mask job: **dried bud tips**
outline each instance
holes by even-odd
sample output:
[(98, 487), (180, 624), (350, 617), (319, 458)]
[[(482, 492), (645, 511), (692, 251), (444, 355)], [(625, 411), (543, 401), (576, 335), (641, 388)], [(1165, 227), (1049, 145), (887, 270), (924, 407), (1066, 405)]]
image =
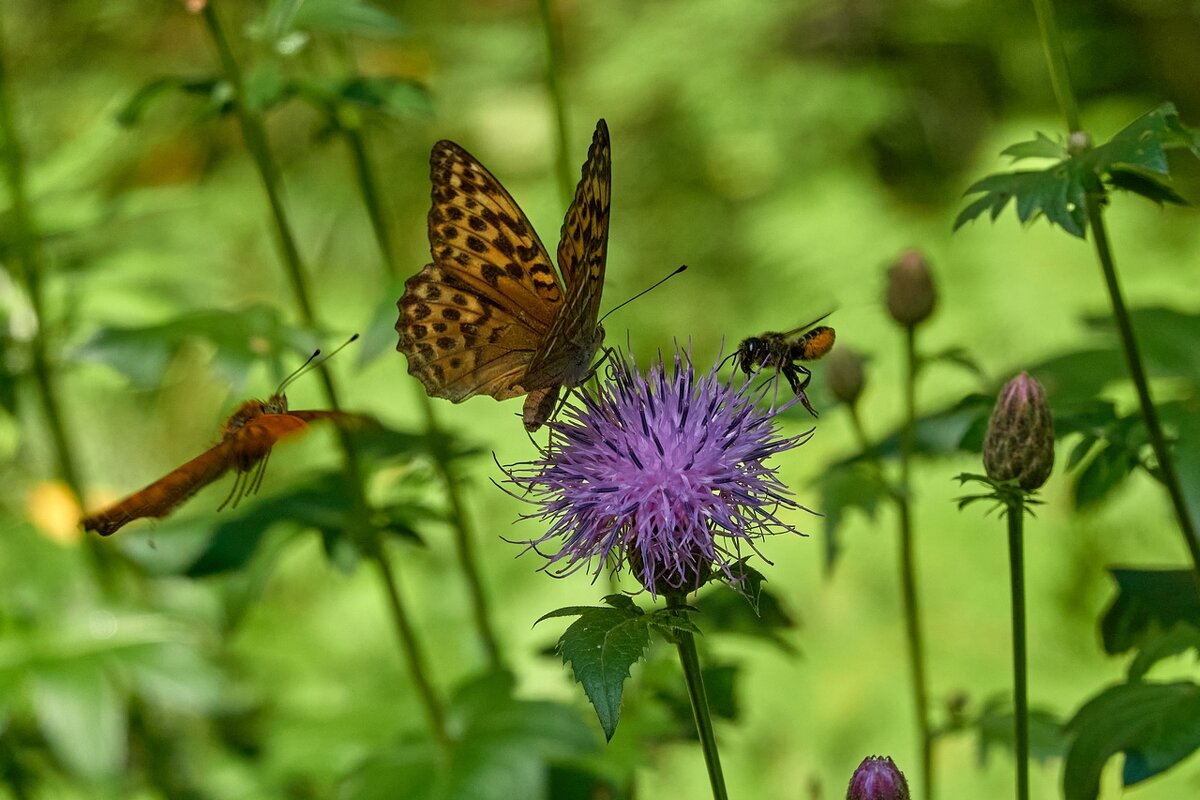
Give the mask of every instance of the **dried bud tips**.
[(852, 777), (847, 791), (846, 800), (911, 800), (907, 783), (903, 774), (889, 757), (871, 756), (863, 760)]
[(831, 353), (826, 360), (825, 371), (826, 384), (836, 399), (848, 405), (854, 405), (861, 394), (865, 383), (864, 368), (865, 360), (861, 354), (851, 348), (842, 347)]
[(888, 311), (894, 320), (905, 327), (912, 327), (922, 322), (930, 316), (936, 304), (936, 291), (927, 261), (919, 250), (911, 249), (904, 252), (889, 269), (886, 299)]
[(988, 476), (995, 481), (1017, 480), (1021, 488), (1027, 491), (1036, 490), (1044, 484), (1052, 469), (1054, 456), (1054, 432), (1051, 412), (1042, 386), (1026, 373), (1022, 373), (1003, 386), (988, 423), (983, 450), (983, 461)]

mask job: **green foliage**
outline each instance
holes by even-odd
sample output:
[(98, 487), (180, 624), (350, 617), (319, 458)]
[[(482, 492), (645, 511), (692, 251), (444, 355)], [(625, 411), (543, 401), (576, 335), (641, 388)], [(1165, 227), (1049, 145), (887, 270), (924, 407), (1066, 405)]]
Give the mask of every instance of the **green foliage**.
[(1153, 636), (1169, 630), (1181, 623), (1200, 629), (1200, 593), (1196, 586), (1192, 571), (1180, 569), (1111, 569), (1118, 588), (1118, 593), (1102, 618), (1100, 627), (1105, 652), (1114, 655), (1124, 653), (1139, 646)]
[(742, 586), (730, 585), (721, 580), (714, 581), (698, 596), (695, 607), (709, 634), (728, 633), (764, 639), (791, 655), (797, 651), (786, 635), (797, 628), (796, 621), (780, 600), (763, 586), (767, 579), (743, 561), (738, 564), (738, 572), (742, 578)]
[(1109, 687), (1086, 703), (1066, 725), (1071, 739), (1064, 766), (1063, 787), (1066, 800), (1094, 800), (1099, 794), (1100, 772), (1111, 755), (1124, 752), (1123, 784), (1130, 786), (1161, 773), (1188, 756), (1200, 746), (1200, 686), (1186, 682), (1165, 684), (1133, 682)]
[(1102, 202), (1110, 187), (1130, 191), (1159, 203), (1167, 202), (1184, 204), (1183, 198), (1165, 182), (1169, 172), (1166, 153), (1168, 149), (1185, 148), (1200, 158), (1200, 135), (1182, 122), (1173, 104), (1165, 103), (1134, 121), (1106, 143), (1090, 148), (1068, 148), (1039, 133), (1035, 140), (1014, 145), (1002, 152), (1016, 161), (1031, 158), (1057, 159), (1056, 163), (1046, 169), (991, 175), (971, 185), (965, 194), (983, 194), (959, 213), (954, 224), (955, 230), (988, 210), (993, 221), (1011, 201), (1015, 201), (1018, 218), (1023, 224), (1044, 215), (1047, 221), (1082, 239), (1087, 231), (1087, 203)]
[[(980, 764), (985, 764), (994, 749), (999, 748), (1011, 754), (1015, 749), (1015, 721), (1011, 698), (996, 696), (984, 703), (977, 716), (966, 725), (978, 733), (978, 751)], [(1028, 715), (1030, 756), (1043, 765), (1062, 756), (1065, 750), (1064, 725), (1054, 714), (1044, 709), (1030, 709)]]
[(537, 621), (564, 616), (578, 616), (559, 639), (557, 650), (565, 664), (571, 665), (576, 680), (582, 685), (598, 716), (607, 739), (611, 740), (619, 720), (623, 687), (631, 666), (641, 659), (650, 641), (651, 619), (626, 596), (611, 595), (604, 598), (607, 607), (571, 607), (559, 609), (543, 616)]

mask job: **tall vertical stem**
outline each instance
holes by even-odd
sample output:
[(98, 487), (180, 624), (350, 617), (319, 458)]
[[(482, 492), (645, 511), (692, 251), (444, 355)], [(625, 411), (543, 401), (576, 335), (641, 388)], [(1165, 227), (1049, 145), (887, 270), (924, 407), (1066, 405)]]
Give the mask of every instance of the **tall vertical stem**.
[(915, 343), (915, 325), (905, 327), (906, 337), (905, 358), (906, 370), (904, 386), (905, 419), (901, 438), (900, 477), (900, 490), (897, 496), (900, 542), (901, 580), (906, 634), (916, 716), (920, 741), (920, 768), (925, 800), (931, 800), (934, 796), (932, 765), (932, 752), (933, 740), (929, 717), (927, 680), (924, 658), (923, 641), (916, 582), (916, 571), (911, 518), (911, 460), (915, 445), (915, 395), (918, 364)]
[(573, 195), (573, 183), (571, 173), (567, 108), (561, 77), (562, 65), (562, 52), (561, 29), (553, 0), (538, 0), (539, 13), (546, 41), (546, 78), (556, 121), (558, 146), (556, 169), (563, 206), (569, 203)]
[[(675, 633), (677, 648), (705, 761), (714, 800), (727, 800), (728, 794), (726, 789), (699, 660), (694, 638), (690, 632), (677, 629)], [(668, 608), (682, 608), (686, 603), (685, 596), (676, 594), (667, 597)]]
[[(279, 192), (279, 170), (271, 154), (265, 131), (257, 112), (247, 107), (243, 76), (217, 17), (213, 0), (209, 0), (203, 8), (204, 19), (221, 61), (226, 78), (233, 87), (238, 117), (247, 147), (256, 165), (267, 196), (285, 269), (290, 281), (295, 302), (305, 323), (315, 327), (315, 313), (308, 294), (305, 273), (297, 244)], [(387, 595), (403, 656), (407, 662), (432, 734), (440, 745), (445, 746), (449, 741), (442, 704), (428, 677), (428, 669), (413, 627), (400, 597), (396, 579), (389, 563), (377, 530), (364, 525), (357, 535), (370, 538), (359, 543), (377, 566)], [(356, 450), (347, 433), (339, 427), (338, 433), (343, 451), (357, 513), (364, 518), (367, 507), (361, 471)], [(329, 406), (339, 409), (336, 388), (329, 372), (322, 363), (318, 368)]]
[[(1130, 375), (1137, 392), (1140, 408), (1161, 475), (1161, 479), (1166, 488), (1198, 582), (1200, 582), (1200, 544), (1195, 521), (1186, 501), (1156, 407), (1151, 396), (1143, 362), (1121, 290), (1103, 216), (1103, 196), (1088, 195), (1087, 200), (1087, 214), (1095, 245)], [(1052, 0), (1033, 0), (1050, 74), (1056, 97), (1070, 133), (1082, 131), (1082, 124), (1077, 102), (1072, 89), (1062, 36), (1056, 21)]]
[(1023, 501), (1018, 498), (1011, 503), (1006, 510), (1010, 561), (1013, 651), (1015, 752), (1017, 780), (1016, 793), (1017, 800), (1029, 800), (1028, 764), (1029, 750), (1027, 686), (1026, 623), (1023, 556)]

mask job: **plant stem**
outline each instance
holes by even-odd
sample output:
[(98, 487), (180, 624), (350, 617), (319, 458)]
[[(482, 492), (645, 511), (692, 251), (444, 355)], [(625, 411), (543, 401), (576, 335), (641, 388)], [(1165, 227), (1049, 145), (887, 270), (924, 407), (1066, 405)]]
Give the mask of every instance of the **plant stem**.
[[(505, 668), (499, 642), (491, 623), (489, 605), (474, 547), (474, 535), (468, 519), (459, 482), (449, 463), (449, 455), (441, 445), (441, 437), (431, 400), (420, 385), (414, 382), (426, 434), (431, 443), (431, 454), (435, 468), (444, 485), (450, 507), (451, 526), (454, 533), (455, 551), (466, 580), (477, 631), (483, 644), (490, 669), (497, 670)], [(361, 131), (347, 127), (345, 134), (353, 159), (356, 179), (388, 274), (395, 282), (399, 277), (399, 268), (396, 262), (374, 173)]]
[[(247, 147), (256, 165), (267, 196), (284, 265), (290, 281), (295, 302), (305, 323), (316, 328), (315, 314), (308, 294), (304, 268), (286, 211), (279, 193), (279, 169), (271, 154), (265, 131), (258, 113), (247, 105), (243, 75), (216, 15), (215, 2), (209, 0), (203, 10), (204, 19), (219, 56), (227, 79), (233, 87), (237, 114)], [(405, 607), (400, 597), (394, 572), (389, 563), (377, 530), (362, 524), (359, 536), (370, 536), (359, 543), (377, 566), (384, 585), (404, 658), (407, 662), (433, 736), (443, 748), (449, 741), (442, 705), (427, 676), (428, 670)], [(348, 434), (339, 426), (338, 432), (358, 516), (364, 517), (368, 506), (363, 490), (363, 480), (356, 450)], [(336, 388), (331, 375), (323, 363), (316, 368), (321, 378), (328, 404), (334, 409), (339, 408)]]
[[(676, 630), (674, 634), (681, 664), (707, 769), (714, 800), (727, 800), (728, 796), (725, 785), (698, 655), (693, 635), (688, 631)], [(668, 608), (683, 608), (686, 604), (685, 595), (673, 594), (667, 597)]]
[(82, 486), (65, 427), (47, 351), (46, 330), (42, 276), (45, 270), (45, 260), (28, 196), (23, 145), (17, 130), (9, 90), (9, 76), (3, 39), (0, 35), (0, 133), (3, 137), (3, 154), (6, 177), (11, 199), (11, 225), (9, 238), (18, 273), (23, 280), (36, 323), (36, 328), (29, 343), (33, 376), (58, 463), (58, 473), (79, 503), (83, 499)]
[(546, 78), (556, 119), (558, 146), (556, 165), (560, 192), (564, 207), (571, 202), (573, 194), (573, 184), (571, 173), (567, 110), (566, 101), (561, 79), (562, 53), (561, 26), (552, 0), (538, 0), (539, 15), (546, 41)]
[(905, 355), (906, 371), (904, 385), (905, 418), (901, 438), (900, 473), (900, 490), (896, 497), (898, 508), (900, 543), (901, 579), (906, 633), (916, 715), (921, 748), (920, 768), (925, 800), (931, 800), (934, 796), (932, 766), (933, 737), (929, 720), (927, 679), (924, 660), (922, 632), (916, 583), (916, 571), (911, 518), (911, 460), (915, 445), (915, 405), (916, 375), (918, 367), (915, 339), (915, 326), (905, 326), (906, 340)]
[(1027, 688), (1026, 619), (1024, 591), (1023, 542), (1023, 526), (1024, 504), (1019, 498), (1011, 502), (1006, 511), (1008, 526), (1008, 536), (1011, 582), (1014, 693), (1015, 715), (1015, 752), (1017, 776), (1017, 787), (1016, 796), (1018, 800), (1028, 800), (1029, 794), (1028, 777), (1028, 761), (1029, 753)]
[[(1164, 484), (1166, 488), (1198, 582), (1200, 582), (1200, 543), (1195, 522), (1187, 504), (1149, 387), (1144, 365), (1120, 287), (1112, 251), (1103, 217), (1103, 197), (1089, 195), (1087, 199), (1087, 213), (1119, 335), (1122, 343), (1130, 376), (1136, 388), (1141, 411)], [(1072, 90), (1062, 37), (1056, 23), (1052, 0), (1033, 0), (1055, 93), (1070, 133), (1083, 130), (1077, 103)]]
[(1122, 342), (1129, 372), (1137, 393), (1142, 414), (1161, 475), (1161, 479), (1167, 490), (1198, 581), (1200, 581), (1200, 541), (1178, 477), (1157, 410), (1152, 398), (1140, 351), (1120, 286), (1100, 205), (1099, 198), (1088, 197), (1089, 223), (1092, 229), (1096, 252), (1101, 265), (1119, 336)]

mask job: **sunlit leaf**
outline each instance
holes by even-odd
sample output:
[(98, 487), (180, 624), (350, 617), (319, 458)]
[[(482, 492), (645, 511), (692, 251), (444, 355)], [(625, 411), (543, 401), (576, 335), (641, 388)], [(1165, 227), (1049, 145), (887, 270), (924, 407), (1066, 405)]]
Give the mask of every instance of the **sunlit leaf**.
[(56, 755), (67, 767), (82, 777), (97, 779), (116, 776), (123, 770), (126, 756), (126, 718), (123, 698), (107, 675), (103, 659), (95, 654), (82, 654), (74, 662), (58, 661), (37, 671), (32, 678), (32, 694), (34, 711), (40, 729)]

